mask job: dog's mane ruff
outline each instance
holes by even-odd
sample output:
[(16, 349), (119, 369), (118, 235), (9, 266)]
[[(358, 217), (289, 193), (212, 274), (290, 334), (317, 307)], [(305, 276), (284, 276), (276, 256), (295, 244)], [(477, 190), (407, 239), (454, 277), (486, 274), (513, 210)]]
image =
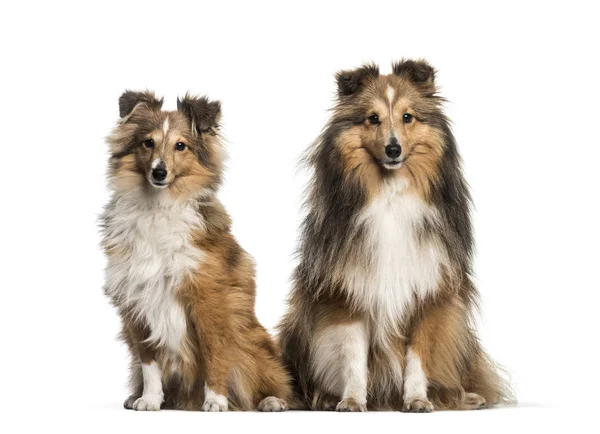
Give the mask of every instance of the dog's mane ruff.
[[(305, 192), (304, 206), (308, 211), (301, 226), (299, 248), (296, 252), (301, 262), (295, 271), (294, 278), (302, 281), (305, 287), (314, 289), (313, 295), (317, 296), (323, 286), (333, 284), (325, 278), (326, 270), (336, 262), (342, 253), (348, 254), (356, 245), (355, 240), (361, 235), (355, 231), (354, 219), (366, 201), (366, 191), (358, 178), (345, 173), (342, 165), (340, 152), (335, 142), (339, 134), (350, 125), (347, 121), (337, 122), (334, 118), (326, 127), (318, 139), (304, 156), (303, 162), (313, 173)], [(330, 224), (333, 220), (337, 224)]]
[(440, 225), (437, 232), (450, 255), (452, 269), (448, 277), (450, 289), (459, 289), (463, 292), (459, 294), (466, 305), (478, 307), (478, 294), (475, 286), (472, 282), (472, 265), (474, 250), (474, 241), (471, 218), (472, 200), (468, 185), (463, 175), (462, 162), (449, 121), (441, 111), (437, 121), (444, 138), (444, 153), (439, 171), (440, 175), (438, 182), (433, 183), (431, 191), (431, 202), (439, 214)]
[[(150, 324), (151, 333), (147, 339), (148, 343), (171, 348), (187, 348), (181, 343), (185, 338), (186, 323), (181, 306), (175, 302), (175, 290), (203, 259), (204, 253), (192, 244), (192, 232), (204, 229), (205, 221), (197, 211), (194, 201), (177, 202), (165, 197), (150, 198), (127, 194), (114, 196), (105, 209), (101, 226), (105, 243), (121, 251), (120, 259), (107, 263), (105, 292), (123, 316), (135, 323)], [(162, 256), (173, 258), (167, 261), (161, 261), (155, 249), (161, 249)]]

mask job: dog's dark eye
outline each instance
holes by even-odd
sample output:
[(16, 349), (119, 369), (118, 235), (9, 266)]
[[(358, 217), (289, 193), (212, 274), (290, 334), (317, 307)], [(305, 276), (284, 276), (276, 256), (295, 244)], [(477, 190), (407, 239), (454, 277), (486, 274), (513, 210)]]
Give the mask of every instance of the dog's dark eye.
[(184, 151), (186, 149), (186, 145), (182, 142), (177, 142), (175, 146), (175, 149), (178, 151)]
[(403, 114), (403, 122), (407, 124), (412, 122), (414, 116), (408, 113), (404, 113), (406, 114)]
[(146, 148), (152, 148), (154, 145), (154, 141), (152, 139), (148, 139), (143, 142), (143, 143)]
[(378, 125), (381, 123), (378, 116), (375, 113), (368, 118), (369, 123), (374, 125)]

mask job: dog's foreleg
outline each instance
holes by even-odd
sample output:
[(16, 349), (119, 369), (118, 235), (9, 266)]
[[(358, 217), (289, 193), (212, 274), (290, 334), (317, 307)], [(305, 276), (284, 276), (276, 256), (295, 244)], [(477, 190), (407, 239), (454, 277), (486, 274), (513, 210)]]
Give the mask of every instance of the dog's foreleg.
[(164, 399), (164, 395), (162, 385), (162, 375), (160, 367), (156, 361), (153, 360), (147, 363), (142, 363), (141, 367), (143, 380), (143, 391), (142, 396), (133, 403), (133, 409), (140, 411), (153, 411), (160, 410), (160, 407)]
[(322, 388), (335, 395), (341, 397), (341, 401), (336, 405), (336, 411), (366, 411), (367, 397), (368, 367), (368, 354), (369, 350), (368, 335), (365, 323), (360, 320), (347, 323), (328, 325), (317, 334), (313, 354), (313, 371), (318, 380), (322, 384)]
[(417, 352), (410, 346), (407, 352), (403, 398), (404, 402), (403, 411), (412, 412), (432, 412), (433, 406), (427, 397), (427, 392), (428, 382), (425, 374), (423, 370), (421, 360)]

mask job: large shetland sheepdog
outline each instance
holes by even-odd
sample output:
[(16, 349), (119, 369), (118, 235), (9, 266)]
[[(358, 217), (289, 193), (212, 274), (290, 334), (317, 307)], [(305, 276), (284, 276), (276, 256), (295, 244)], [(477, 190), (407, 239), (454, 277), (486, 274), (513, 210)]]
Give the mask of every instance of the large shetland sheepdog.
[(425, 62), (407, 60), (394, 64), (392, 75), (380, 75), (378, 67), (370, 65), (337, 74), (338, 99), (330, 121), (307, 157), (315, 173), (307, 197), (308, 213), (303, 225), (299, 250), (300, 262), (294, 274), (289, 310), (279, 327), (283, 353), (305, 404), (315, 409), (336, 409), (340, 411), (364, 411), (368, 408), (426, 412), (438, 409), (476, 409), (502, 402), (506, 397), (505, 384), (481, 347), (471, 325), (477, 294), (471, 278), (473, 242), (470, 218), (470, 196), (462, 174), (459, 153), (436, 91), (433, 68)]
[(279, 349), (254, 315), (255, 287), (253, 259), (238, 244), (230, 232), (230, 218), (215, 195), (221, 181), (223, 154), (219, 133), (220, 103), (188, 96), (178, 101), (178, 111), (161, 111), (162, 101), (149, 92), (128, 92), (119, 99), (121, 119), (107, 140), (110, 146), (109, 180), (113, 195), (102, 216), (103, 243), (108, 259), (105, 290), (122, 318), (122, 336), (131, 353), (131, 395), (124, 403), (126, 408), (138, 410), (158, 410), (162, 407), (193, 410), (226, 411), (231, 404), (234, 409), (272, 411), (286, 410), (290, 379), (279, 358)]

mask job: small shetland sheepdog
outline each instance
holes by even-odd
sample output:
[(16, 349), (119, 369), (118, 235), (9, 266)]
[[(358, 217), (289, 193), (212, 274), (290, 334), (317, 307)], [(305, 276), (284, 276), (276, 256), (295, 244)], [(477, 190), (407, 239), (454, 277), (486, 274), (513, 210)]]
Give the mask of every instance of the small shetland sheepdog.
[(127, 92), (120, 97), (119, 104), (121, 118), (108, 139), (110, 148), (109, 181), (113, 194), (102, 216), (103, 246), (108, 257), (105, 291), (122, 318), (122, 338), (127, 343), (131, 357), (131, 395), (124, 403), (125, 408), (139, 410), (158, 410), (162, 407), (188, 410), (225, 411), (230, 407), (241, 410), (286, 411), (290, 390), (290, 379), (281, 362), (278, 347), (254, 315), (255, 291), (253, 258), (240, 247), (230, 232), (230, 218), (216, 196), (222, 177), (223, 151), (219, 133), (220, 103), (188, 96), (179, 100), (177, 111), (162, 111), (162, 102), (150, 92)]
[(315, 172), (307, 196), (308, 213), (302, 226), (298, 266), (294, 274), (289, 309), (279, 327), (283, 355), (305, 406), (321, 410), (355, 411), (395, 409), (411, 412), (429, 412), (435, 409), (478, 409), (506, 401), (508, 392), (502, 377), (481, 347), (471, 324), (478, 293), (471, 279), (473, 240), (470, 218), (470, 195), (462, 174), (459, 154), (434, 83), (434, 69), (424, 61), (405, 60), (393, 65), (392, 75), (381, 75), (377, 66), (370, 65), (337, 74), (338, 100), (330, 120), (320, 138), (308, 152), (307, 161)]

